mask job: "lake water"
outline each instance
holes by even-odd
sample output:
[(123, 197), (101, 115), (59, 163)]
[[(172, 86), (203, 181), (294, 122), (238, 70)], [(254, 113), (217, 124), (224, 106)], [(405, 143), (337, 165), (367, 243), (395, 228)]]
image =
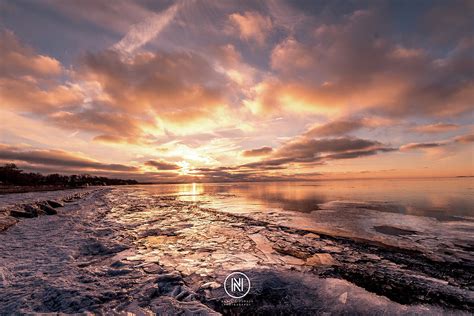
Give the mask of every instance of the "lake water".
[(372, 205), (372, 209), (380, 211), (420, 216), (431, 217), (441, 220), (447, 220), (474, 217), (474, 178), (446, 178), (440, 179), (346, 180), (331, 180), (308, 182), (263, 182), (245, 183), (167, 184), (150, 186), (146, 189), (158, 194), (180, 195), (183, 200), (202, 202), (213, 207), (231, 209), (237, 212), (243, 212), (270, 209), (277, 209), (307, 213), (316, 211), (325, 203), (336, 201), (347, 201), (362, 202)]

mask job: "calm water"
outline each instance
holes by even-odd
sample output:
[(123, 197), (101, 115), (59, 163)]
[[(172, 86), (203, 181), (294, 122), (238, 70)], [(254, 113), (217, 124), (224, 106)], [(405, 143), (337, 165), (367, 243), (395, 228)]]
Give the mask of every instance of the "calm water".
[(182, 199), (205, 203), (211, 206), (231, 208), (244, 211), (254, 209), (281, 209), (289, 211), (308, 212), (317, 211), (321, 204), (334, 201), (352, 201), (369, 203), (376, 210), (406, 214), (432, 217), (444, 220), (461, 217), (474, 217), (474, 178), (449, 178), (447, 179), (416, 179), (376, 180), (330, 180), (310, 182), (272, 182), (209, 184), (201, 184), (157, 185), (147, 188), (157, 194), (179, 194)]

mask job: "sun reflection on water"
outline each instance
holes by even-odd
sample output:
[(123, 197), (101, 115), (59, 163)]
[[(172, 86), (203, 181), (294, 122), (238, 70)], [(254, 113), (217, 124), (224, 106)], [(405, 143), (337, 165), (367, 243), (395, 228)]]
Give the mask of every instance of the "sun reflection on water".
[(178, 188), (178, 195), (181, 196), (186, 196), (191, 200), (194, 202), (197, 200), (197, 196), (198, 196), (204, 193), (204, 189), (203, 184), (199, 183), (188, 183), (186, 184), (180, 184)]

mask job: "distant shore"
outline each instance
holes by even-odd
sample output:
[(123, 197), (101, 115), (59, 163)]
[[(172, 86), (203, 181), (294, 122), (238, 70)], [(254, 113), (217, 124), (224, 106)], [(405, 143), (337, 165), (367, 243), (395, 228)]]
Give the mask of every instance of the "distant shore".
[(77, 189), (73, 187), (69, 187), (61, 185), (53, 185), (31, 186), (24, 186), (4, 185), (0, 185), (0, 195), (19, 193), (35, 192), (48, 191), (56, 191), (60, 190)]
[(0, 196), (2, 195), (20, 193), (39, 192), (50, 191), (73, 190), (88, 188), (93, 187), (103, 187), (114, 186), (112, 185), (90, 186), (80, 186), (76, 187), (59, 185), (51, 185), (29, 186), (22, 186), (4, 185), (0, 185)]

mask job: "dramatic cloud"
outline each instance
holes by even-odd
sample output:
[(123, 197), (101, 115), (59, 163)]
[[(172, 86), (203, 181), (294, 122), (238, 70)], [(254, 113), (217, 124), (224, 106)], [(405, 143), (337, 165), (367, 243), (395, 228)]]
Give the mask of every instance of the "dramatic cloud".
[(79, 110), (78, 112), (70, 112), (62, 111), (50, 114), (48, 119), (56, 125), (66, 129), (79, 130), (100, 134), (94, 138), (94, 141), (116, 143), (133, 143), (139, 141), (142, 133), (141, 128), (151, 124), (144, 119), (142, 120), (135, 119), (131, 116), (125, 113), (115, 112), (105, 112), (98, 107), (94, 109)]
[(274, 156), (279, 157), (293, 158), (297, 161), (304, 162), (312, 162), (321, 158), (321, 154), (328, 153), (336, 153), (349, 152), (363, 150), (380, 150), (385, 149), (380, 142), (348, 137), (341, 137), (339, 138), (318, 139), (298, 138), (287, 143), (277, 149)]
[(339, 23), (321, 24), (315, 23), (311, 36), (302, 41), (291, 36), (274, 47), (270, 62), (275, 73), (255, 87), (255, 98), (247, 100), (247, 105), (256, 112), (292, 111), (330, 115), (339, 115), (349, 111), (371, 111), (386, 115), (406, 116), (411, 115), (442, 116), (457, 115), (470, 110), (474, 96), (474, 63), (470, 56), (474, 48), (474, 39), (464, 37), (446, 56), (440, 57), (418, 47), (407, 47), (392, 40), (390, 34), (375, 37), (373, 29), (382, 33), (391, 31), (383, 27), (384, 12), (374, 10), (354, 11)]
[(53, 58), (43, 55), (35, 53), (32, 48), (26, 46), (20, 43), (13, 33), (7, 30), (0, 31), (0, 103), (7, 108), (12, 108), (24, 111), (35, 112), (45, 112), (62, 107), (79, 104), (82, 100), (82, 94), (74, 85), (62, 84), (57, 81), (57, 77), (63, 72), (62, 67), (59, 61)]
[(32, 49), (26, 46), (22, 45), (11, 31), (5, 30), (0, 33), (0, 67), (2, 77), (10, 77), (33, 76), (45, 77), (59, 75), (62, 71), (60, 62), (53, 58), (35, 53)]
[(468, 135), (463, 135), (455, 137), (452, 139), (435, 142), (417, 143), (411, 143), (401, 146), (400, 149), (402, 151), (406, 151), (422, 149), (427, 149), (446, 146), (450, 145), (459, 144), (466, 144), (474, 142), (474, 134), (470, 134)]
[(174, 163), (172, 163), (164, 161), (159, 161), (152, 160), (144, 162), (146, 163), (144, 164), (148, 166), (154, 167), (159, 170), (177, 170), (181, 168), (180, 166)]
[(150, 113), (157, 115), (161, 118), (176, 121), (189, 121), (200, 118), (212, 116), (218, 108), (226, 105), (223, 93), (226, 81), (225, 77), (215, 71), (205, 59), (198, 55), (190, 53), (142, 53), (124, 61), (119, 54), (109, 50), (98, 54), (88, 54), (84, 60), (84, 65), (81, 74), (84, 79), (98, 82), (103, 90), (104, 96), (110, 106), (133, 114)]
[(426, 5), (408, 4), (400, 7), (388, 2), (373, 3), (321, 1), (311, 2), (276, 0), (263, 2), (207, 1), (152, 2), (117, 0), (112, 2), (87, 0), (71, 3), (53, 0), (39, 2), (21, 1), (8, 3), (7, 14), (1, 14), (3, 29), (0, 33), (0, 114), (5, 121), (0, 126), (0, 143), (15, 144), (12, 148), (2, 147), (2, 161), (17, 161), (28, 170), (106, 173), (150, 181), (173, 182), (278, 180), (360, 173), (366, 171), (398, 169), (390, 175), (428, 175), (430, 171), (440, 175), (472, 174), (472, 111), (474, 96), (474, 38), (470, 27), (474, 18), (472, 1), (455, 0), (454, 4), (437, 2)]
[(330, 160), (339, 159), (348, 159), (374, 155), (380, 152), (386, 152), (395, 150), (395, 149), (385, 146), (380, 142), (350, 137), (328, 138), (314, 139), (303, 136), (299, 136), (285, 143), (274, 151), (268, 158), (261, 161), (242, 165), (241, 167), (267, 169), (271, 169), (292, 163), (303, 164), (323, 164)]
[(247, 150), (243, 151), (242, 154), (245, 157), (251, 157), (262, 156), (270, 154), (273, 150), (271, 147), (260, 147), (262, 148)]
[(7, 161), (17, 161), (46, 166), (55, 166), (58, 173), (64, 168), (69, 169), (87, 171), (111, 171), (124, 172), (139, 171), (136, 167), (119, 164), (110, 164), (102, 163), (80, 155), (61, 150), (47, 149), (49, 150), (39, 149), (21, 148), (4, 144), (0, 144), (0, 159)]
[(313, 127), (305, 133), (306, 136), (311, 137), (316, 137), (337, 136), (347, 134), (351, 132), (359, 129), (365, 126), (364, 121), (347, 121), (341, 120), (343, 121), (335, 121)]
[(94, 54), (90, 53), (84, 57), (75, 76), (94, 90), (88, 96), (88, 106), (71, 108), (49, 114), (48, 118), (50, 122), (67, 129), (88, 131), (99, 134), (93, 139), (100, 142), (137, 143), (148, 143), (147, 139), (170, 132), (177, 134), (184, 134), (198, 130), (206, 131), (226, 121), (225, 115), (228, 108), (228, 102), (226, 92), (228, 80), (225, 75), (215, 70), (209, 62), (199, 55), (190, 53), (139, 53), (124, 60), (116, 51), (109, 50)]
[(229, 16), (229, 20), (238, 28), (238, 32), (241, 39), (246, 40), (251, 40), (255, 41), (258, 45), (263, 45), (269, 32), (271, 31), (272, 27), (272, 22), (270, 18), (263, 16), (257, 12), (250, 12), (248, 11), (243, 14), (234, 13)]
[(331, 120), (323, 124), (316, 124), (311, 126), (303, 135), (307, 137), (316, 137), (339, 136), (343, 136), (364, 128), (370, 130), (377, 128), (381, 128), (395, 125), (399, 124), (399, 121), (395, 119), (376, 117), (362, 117), (364, 118), (341, 119)]

